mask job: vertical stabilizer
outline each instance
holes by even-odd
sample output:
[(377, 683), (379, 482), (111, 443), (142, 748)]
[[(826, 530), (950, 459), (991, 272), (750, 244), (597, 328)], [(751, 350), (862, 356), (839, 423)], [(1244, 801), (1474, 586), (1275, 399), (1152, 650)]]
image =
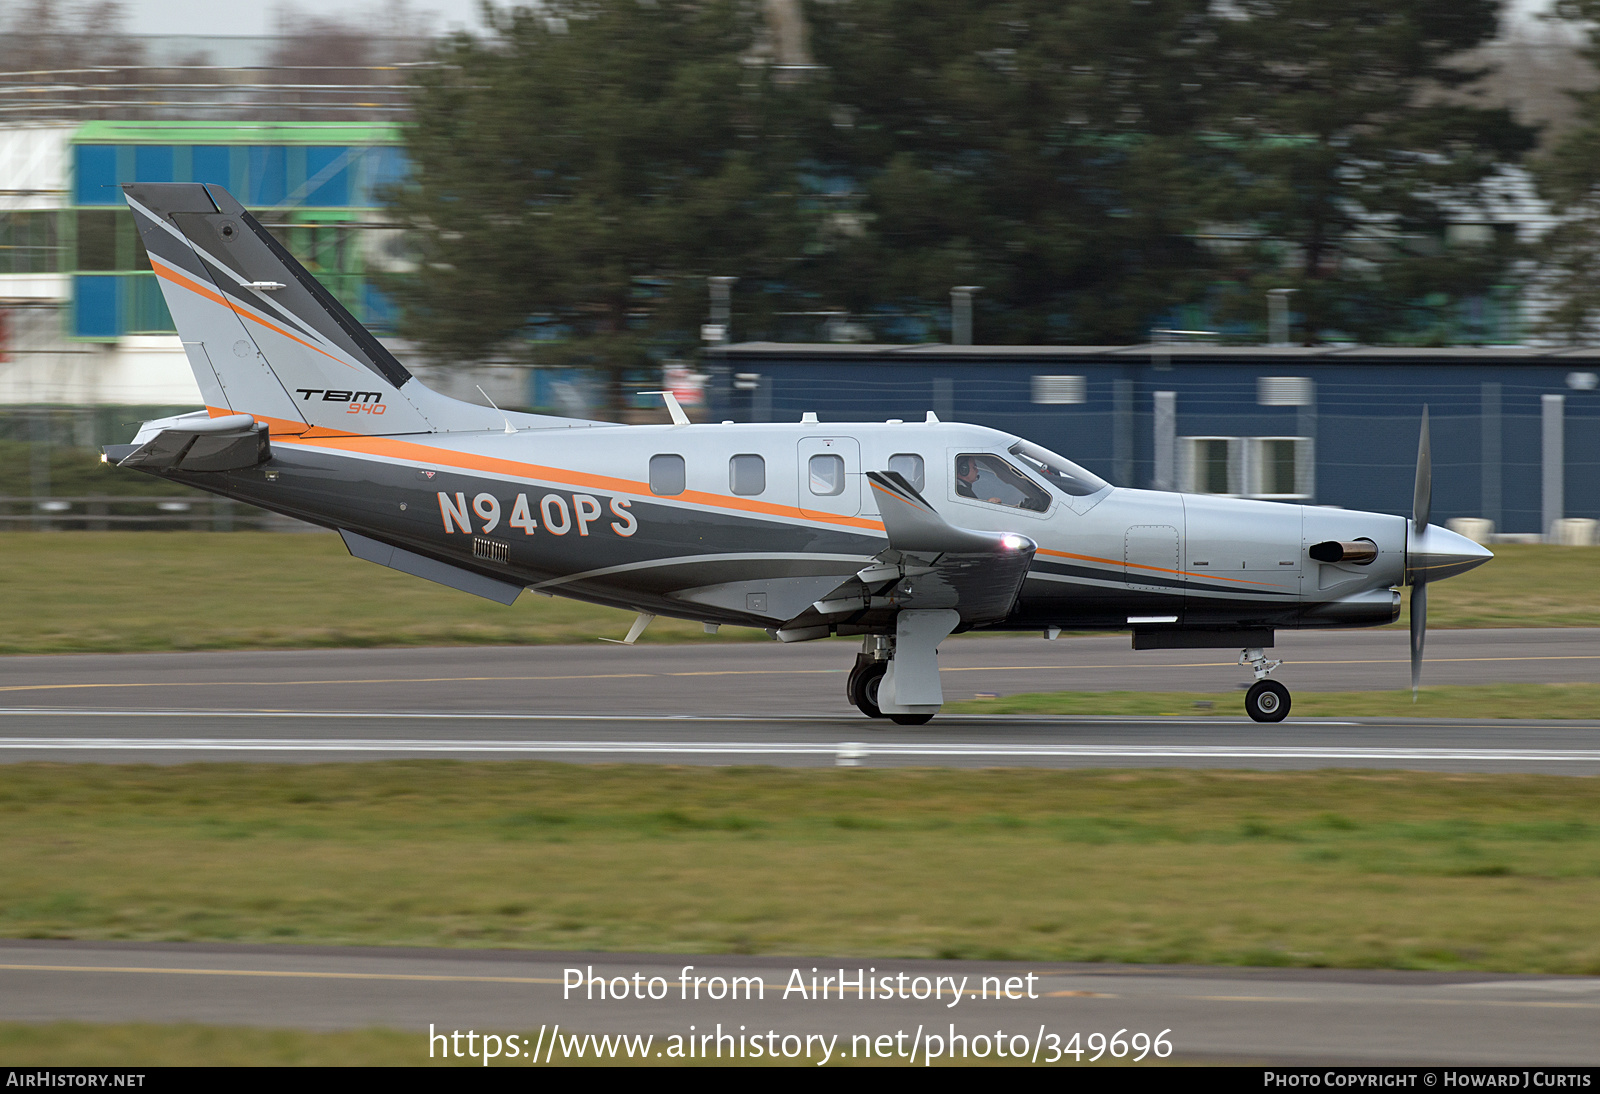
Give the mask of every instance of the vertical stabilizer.
[[(215, 185), (179, 184), (128, 184), (124, 190), (206, 404), (215, 413), (248, 413), (268, 423), (272, 433), (329, 432), (371, 434), (426, 432), (439, 428), (404, 391), (412, 375), (228, 193)], [(426, 391), (435, 403), (451, 402)]]

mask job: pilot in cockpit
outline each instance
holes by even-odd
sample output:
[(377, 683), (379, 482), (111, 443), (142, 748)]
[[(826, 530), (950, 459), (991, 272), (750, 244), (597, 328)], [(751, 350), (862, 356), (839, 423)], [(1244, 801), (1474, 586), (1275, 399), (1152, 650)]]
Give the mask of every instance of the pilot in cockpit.
[(959, 496), (1017, 508), (1023, 506), (1028, 494), (1007, 480), (1016, 473), (999, 462), (979, 455), (964, 454), (956, 457), (956, 490)]

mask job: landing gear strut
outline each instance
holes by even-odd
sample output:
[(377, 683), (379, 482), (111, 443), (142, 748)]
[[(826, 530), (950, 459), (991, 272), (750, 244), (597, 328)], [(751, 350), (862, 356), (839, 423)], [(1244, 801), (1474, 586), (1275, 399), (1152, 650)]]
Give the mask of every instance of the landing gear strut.
[(1247, 648), (1240, 653), (1239, 665), (1251, 667), (1257, 680), (1246, 693), (1245, 708), (1248, 715), (1257, 722), (1271, 723), (1282, 721), (1290, 711), (1291, 701), (1289, 690), (1280, 683), (1267, 679), (1268, 675), (1282, 664), (1281, 660), (1267, 659), (1261, 648)]

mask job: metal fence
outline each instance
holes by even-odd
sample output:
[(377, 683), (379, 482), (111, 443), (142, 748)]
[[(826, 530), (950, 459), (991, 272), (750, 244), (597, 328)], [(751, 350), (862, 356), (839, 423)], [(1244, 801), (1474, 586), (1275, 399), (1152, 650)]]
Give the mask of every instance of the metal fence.
[(394, 120), (409, 111), (409, 79), (415, 70), (432, 66), (432, 62), (413, 61), (379, 65), (271, 65), (229, 66), (202, 64), (104, 66), (0, 72), (0, 124), (107, 119), (130, 121), (168, 120), (373, 121)]
[(0, 496), (0, 530), (56, 531), (67, 530), (109, 531), (114, 530), (183, 530), (223, 532), (248, 529), (277, 531), (310, 526), (216, 496), (198, 497), (103, 495), (97, 496), (36, 498)]

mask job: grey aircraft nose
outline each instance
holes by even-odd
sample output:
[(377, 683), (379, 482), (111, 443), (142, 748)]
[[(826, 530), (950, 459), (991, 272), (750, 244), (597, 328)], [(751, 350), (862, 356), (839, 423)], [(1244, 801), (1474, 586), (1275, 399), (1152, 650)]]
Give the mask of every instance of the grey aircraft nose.
[(1483, 546), (1450, 530), (1429, 524), (1420, 532), (1408, 528), (1407, 543), (1407, 579), (1412, 582), (1419, 573), (1427, 582), (1436, 581), (1464, 573), (1492, 559), (1494, 554)]

